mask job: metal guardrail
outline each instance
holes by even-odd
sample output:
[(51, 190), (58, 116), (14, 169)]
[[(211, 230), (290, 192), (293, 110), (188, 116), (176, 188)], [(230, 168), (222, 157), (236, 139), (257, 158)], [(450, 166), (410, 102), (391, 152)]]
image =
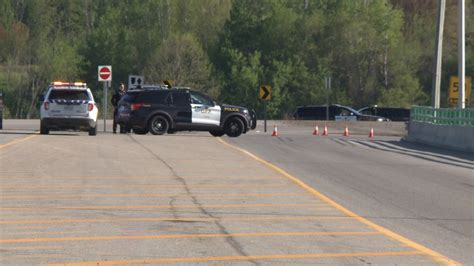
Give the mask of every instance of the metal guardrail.
[(415, 106), (411, 108), (410, 121), (423, 122), (440, 125), (447, 125), (470, 126), (474, 126), (474, 109), (472, 108), (463, 109), (441, 108), (424, 107), (420, 106)]

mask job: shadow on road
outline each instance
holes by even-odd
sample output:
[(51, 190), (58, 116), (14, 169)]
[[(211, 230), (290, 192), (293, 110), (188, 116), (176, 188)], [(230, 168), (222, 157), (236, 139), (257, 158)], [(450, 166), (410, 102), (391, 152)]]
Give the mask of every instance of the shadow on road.
[(379, 146), (375, 146), (368, 143), (360, 142), (359, 143), (371, 148), (383, 151), (401, 154), (424, 160), (469, 169), (474, 169), (474, 154), (470, 153), (439, 148), (409, 142), (402, 140), (400, 141), (373, 141)]

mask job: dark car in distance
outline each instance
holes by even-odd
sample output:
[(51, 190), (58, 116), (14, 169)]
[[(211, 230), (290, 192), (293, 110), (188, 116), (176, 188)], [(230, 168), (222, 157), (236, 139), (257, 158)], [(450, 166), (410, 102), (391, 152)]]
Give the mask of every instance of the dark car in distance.
[(381, 122), (385, 121), (389, 121), (387, 118), (379, 116), (370, 115), (366, 115), (361, 113), (350, 107), (337, 104), (329, 105), (328, 109), (326, 105), (317, 105), (299, 106), (294, 113), (293, 117), (298, 120), (327, 120), (327, 110), (329, 109), (329, 114), (328, 119), (338, 121), (377, 121)]
[(410, 115), (410, 109), (406, 108), (386, 107), (371, 106), (369, 107), (365, 107), (359, 110), (358, 111), (363, 114), (368, 115), (373, 115), (386, 117), (392, 121), (409, 121)]
[(126, 129), (132, 129), (137, 134), (145, 134), (149, 132), (155, 135), (161, 135), (167, 133), (173, 133), (177, 131), (208, 131), (214, 136), (221, 136), (225, 134), (231, 137), (237, 137), (256, 127), (256, 117), (254, 113), (243, 107), (228, 105), (218, 105), (209, 97), (203, 93), (186, 88), (173, 88), (169, 89), (162, 87), (148, 87), (129, 90), (118, 103), (118, 123)]

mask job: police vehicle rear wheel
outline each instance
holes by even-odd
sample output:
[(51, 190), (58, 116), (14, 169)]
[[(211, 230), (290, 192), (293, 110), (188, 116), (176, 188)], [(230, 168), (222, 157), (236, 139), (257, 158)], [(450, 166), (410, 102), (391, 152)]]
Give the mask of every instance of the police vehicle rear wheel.
[(133, 132), (136, 134), (143, 135), (148, 133), (148, 129), (133, 128)]
[(219, 137), (223, 136), (225, 133), (224, 131), (218, 130), (212, 130), (208, 132), (213, 136), (218, 137)]
[(168, 130), (169, 126), (169, 124), (166, 118), (162, 116), (156, 116), (152, 118), (149, 123), (149, 131), (154, 135), (161, 135), (165, 134)]
[(89, 128), (89, 134), (88, 132), (89, 136), (95, 136), (97, 133), (97, 127), (98, 126)]
[(244, 124), (242, 120), (236, 117), (232, 117), (225, 123), (224, 130), (226, 134), (230, 137), (237, 137), (241, 135), (243, 133), (244, 129)]
[(49, 129), (43, 125), (42, 121), (40, 124), (40, 134), (44, 135), (49, 134)]

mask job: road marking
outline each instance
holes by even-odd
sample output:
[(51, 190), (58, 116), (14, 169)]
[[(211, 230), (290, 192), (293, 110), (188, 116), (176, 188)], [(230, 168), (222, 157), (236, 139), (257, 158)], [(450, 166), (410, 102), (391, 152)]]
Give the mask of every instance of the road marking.
[[(144, 177), (138, 176), (81, 176), (67, 176), (63, 175), (57, 176), (39, 176), (41, 177), (31, 175), (32, 172), (20, 172), (25, 174), (30, 174), (29, 176), (8, 176), (6, 175), (18, 174), (18, 172), (8, 173), (10, 172), (4, 172), (0, 180), (10, 180), (13, 178), (20, 178), (26, 180), (33, 179), (42, 178), (42, 180), (54, 180), (53, 183), (57, 180), (65, 180), (69, 181), (74, 180), (81, 180), (85, 179), (102, 180), (121, 179), (130, 180), (140, 180), (140, 179), (149, 181), (150, 180), (165, 180), (174, 178), (174, 175), (164, 176), (148, 176), (150, 177), (142, 176)], [(233, 180), (237, 179), (240, 181), (251, 180), (249, 181), (262, 180), (267, 180), (279, 178), (276, 176), (248, 176), (244, 177), (240, 176), (221, 176), (218, 178), (223, 178), (223, 180)], [(181, 176), (184, 178), (191, 181), (195, 180), (199, 182), (203, 180), (213, 179), (217, 178), (214, 176)], [(55, 172), (55, 174), (60, 174), (59, 172)], [(64, 172), (66, 174), (70, 172)]]
[[(63, 249), (63, 247), (61, 246), (29, 246), (27, 247), (4, 247), (0, 248), (2, 250), (8, 251), (19, 250), (40, 250), (57, 249)], [(5, 256), (5, 254), (2, 255)]]
[[(56, 183), (48, 185), (38, 185), (32, 186), (30, 182), (25, 185), (21, 184), (15, 185), (0, 185), (0, 189), (27, 189), (31, 188), (35, 189), (40, 188), (56, 189), (73, 188), (85, 188), (89, 189), (100, 188), (107, 188), (116, 187), (118, 186), (110, 184), (100, 185), (80, 185), (82, 184), (72, 185), (68, 184), (64, 185), (59, 185)], [(238, 184), (234, 185), (226, 184), (188, 184), (189, 187), (194, 188), (198, 187), (201, 188), (228, 188), (231, 186), (232, 188), (239, 187), (250, 187), (255, 188), (257, 184), (254, 183), (250, 184)], [(183, 188), (183, 185), (174, 185), (166, 184), (162, 185), (158, 184), (142, 185), (127, 184), (127, 188), (147, 188), (151, 189), (162, 188)], [(258, 184), (258, 187), (266, 188), (267, 187), (280, 187), (287, 186), (287, 184), (273, 184)], [(19, 178), (17, 177), (8, 177), (6, 179)], [(100, 176), (95, 178), (100, 179)], [(40, 176), (35, 178), (41, 178)]]
[(49, 266), (97, 266), (95, 265), (105, 266), (125, 264), (137, 264), (160, 263), (166, 263), (195, 262), (193, 263), (201, 262), (224, 261), (240, 261), (263, 260), (277, 260), (300, 259), (336, 258), (341, 257), (378, 257), (401, 256), (411, 256), (422, 255), (423, 253), (419, 251), (402, 251), (398, 252), (370, 252), (348, 253), (330, 253), (308, 254), (288, 254), (266, 255), (233, 256), (209, 257), (174, 258), (148, 258), (128, 260), (117, 260), (95, 261), (72, 263), (49, 264)]
[(4, 221), (0, 221), (0, 224), (52, 224), (75, 223), (84, 223), (107, 222), (158, 222), (162, 221), (167, 222), (181, 222), (204, 221), (258, 221), (263, 221), (267, 220), (271, 221), (276, 220), (287, 221), (296, 220), (294, 221), (311, 220), (350, 220), (352, 221), (351, 217), (343, 216), (313, 216), (309, 217), (305, 216), (300, 217), (294, 216), (286, 217), (276, 216), (271, 217), (229, 217), (207, 218), (196, 217), (184, 218), (121, 218), (99, 219), (77, 219), (55, 220), (51, 219), (45, 220), (20, 220)]
[[(175, 194), (169, 193), (171, 194), (84, 194), (75, 195), (67, 194), (59, 194), (37, 195), (0, 195), (0, 199), (4, 200), (9, 199), (58, 199), (63, 198), (67, 199), (72, 198), (72, 199), (81, 198), (149, 198), (172, 197), (190, 197), (190, 195), (185, 193)], [(214, 193), (210, 194), (193, 194), (193, 196), (200, 197), (265, 197), (295, 196), (301, 196), (301, 193), (237, 193), (219, 194)]]
[(48, 242), (82, 241), (118, 240), (143, 239), (172, 239), (206, 238), (229, 237), (275, 237), (298, 236), (304, 237), (307, 236), (357, 236), (380, 235), (382, 234), (379, 232), (347, 232), (282, 232), (260, 233), (242, 233), (220, 234), (186, 234), (164, 235), (150, 235), (128, 236), (95, 236), (73, 237), (43, 238), (8, 239), (0, 239), (0, 243), (25, 243)]
[(1, 207), (0, 210), (7, 211), (21, 211), (36, 212), (36, 210), (100, 210), (107, 209), (105, 210), (120, 209), (171, 209), (194, 208), (220, 208), (224, 209), (229, 208), (242, 208), (265, 207), (290, 207), (311, 206), (315, 206), (315, 203), (307, 203), (303, 204), (231, 204), (221, 205), (217, 204), (201, 205), (154, 205), (132, 206), (77, 206), (55, 207), (51, 207), (47, 208), (43, 207), (27, 207), (23, 208), (19, 207)]
[(449, 258), (439, 253), (413, 241), (398, 234), (390, 230), (376, 224), (363, 217), (360, 216), (346, 208), (336, 202), (292, 175), (275, 165), (259, 157), (248, 151), (225, 142), (222, 138), (217, 138), (217, 140), (226, 146), (241, 152), (281, 174), (321, 200), (322, 200), (348, 216), (353, 218), (388, 237), (404, 244), (427, 255), (437, 262), (446, 265), (461, 265), (460, 263)]
[(8, 147), (12, 145), (20, 143), (31, 139), (37, 136), (37, 134), (33, 134), (35, 135), (31, 135), (27, 137), (19, 139), (16, 139), (4, 144), (0, 144), (0, 149)]

